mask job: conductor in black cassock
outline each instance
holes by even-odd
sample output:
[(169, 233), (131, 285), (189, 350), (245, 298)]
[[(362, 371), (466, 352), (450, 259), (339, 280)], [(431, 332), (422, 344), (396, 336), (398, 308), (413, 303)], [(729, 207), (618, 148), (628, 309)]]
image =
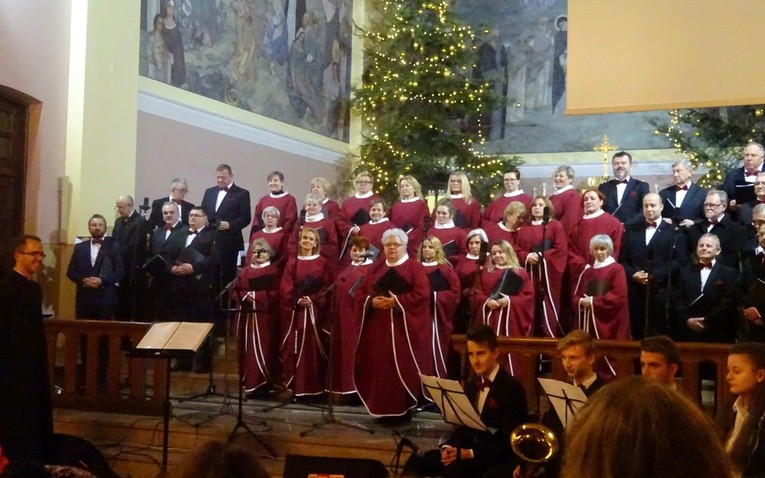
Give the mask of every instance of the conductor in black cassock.
[(13, 241), (14, 268), (0, 280), (0, 445), (5, 456), (10, 460), (33, 460), (43, 463), (50, 462), (53, 431), (51, 394), (45, 338), (42, 316), (42, 291), (40, 285), (31, 279), (41, 268), (45, 256), (40, 238), (26, 234)]

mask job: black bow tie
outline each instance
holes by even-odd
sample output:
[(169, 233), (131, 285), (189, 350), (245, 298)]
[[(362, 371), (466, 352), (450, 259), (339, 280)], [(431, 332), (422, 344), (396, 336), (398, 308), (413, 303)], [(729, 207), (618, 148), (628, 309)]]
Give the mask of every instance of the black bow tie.
[(103, 244), (104, 240), (103, 238), (92, 238), (91, 241), (91, 243), (95, 245), (98, 244)]
[(189, 233), (189, 235), (195, 235), (199, 232), (196, 230), (190, 230)]
[(654, 222), (646, 221), (646, 228), (656, 228), (657, 226), (657, 222)]
[(698, 266), (700, 270), (707, 269), (711, 269), (712, 267), (712, 266), (711, 262), (707, 264), (705, 264), (700, 262), (699, 261)]
[(616, 184), (627, 184), (628, 182), (628, 180), (627, 179), (623, 179), (621, 180), (616, 179), (612, 181)]
[(222, 191), (228, 191), (230, 187), (231, 186), (219, 186), (219, 190)]
[(676, 191), (685, 190), (687, 191), (688, 190), (688, 186), (686, 185), (682, 185), (684, 186), (675, 186), (675, 189)]
[(492, 381), (482, 377), (480, 376), (476, 378), (476, 387), (478, 391), (482, 391), (486, 388), (490, 387), (492, 383)]

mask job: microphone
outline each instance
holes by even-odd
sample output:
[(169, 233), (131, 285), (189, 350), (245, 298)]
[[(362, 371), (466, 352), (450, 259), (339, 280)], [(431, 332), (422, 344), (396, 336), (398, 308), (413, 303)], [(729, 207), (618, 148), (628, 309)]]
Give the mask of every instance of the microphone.
[(144, 212), (150, 209), (149, 203), (149, 199), (148, 197), (144, 197), (143, 202), (143, 204), (139, 206), (139, 209), (143, 212)]
[(549, 223), (550, 219), (550, 208), (547, 206), (545, 206), (543, 210), (543, 224), (545, 224)]
[(361, 257), (365, 259), (373, 258), (375, 257), (375, 253), (373, 252), (365, 252)]

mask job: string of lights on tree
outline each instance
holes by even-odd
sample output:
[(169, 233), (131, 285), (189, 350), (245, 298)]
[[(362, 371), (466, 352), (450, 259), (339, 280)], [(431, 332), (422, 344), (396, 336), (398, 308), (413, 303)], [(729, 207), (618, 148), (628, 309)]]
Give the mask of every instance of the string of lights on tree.
[(709, 188), (720, 186), (728, 171), (738, 166), (743, 148), (750, 142), (756, 142), (762, 144), (765, 140), (765, 106), (761, 105), (735, 107), (679, 110), (672, 110), (668, 112), (670, 120), (666, 123), (654, 123), (656, 135), (665, 135), (673, 146), (689, 160), (696, 169), (706, 170), (705, 174), (698, 181), (701, 186)]
[(480, 154), (485, 142), (480, 117), (503, 100), (495, 97), (489, 84), (473, 78), (473, 71), (477, 58), (476, 36), (471, 28), (458, 21), (445, 1), (399, 0), (380, 0), (374, 5), (369, 26), (364, 32), (365, 68), (362, 85), (353, 92), (353, 106), (363, 120), (363, 139), (358, 160), (353, 163), (354, 171), (369, 170), (376, 178), (375, 191), (389, 199), (396, 197), (396, 181), (403, 175), (411, 175), (417, 178), (425, 191), (445, 188), (450, 171), (463, 169), (470, 180), (474, 195), (481, 201), (487, 200), (490, 192), (501, 184), (503, 171), (519, 163), (518, 159)]

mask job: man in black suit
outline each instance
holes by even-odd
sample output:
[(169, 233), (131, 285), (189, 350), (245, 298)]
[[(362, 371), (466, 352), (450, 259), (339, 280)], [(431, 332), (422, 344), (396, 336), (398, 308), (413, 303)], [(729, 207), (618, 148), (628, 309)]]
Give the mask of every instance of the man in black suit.
[(648, 183), (632, 178), (630, 174), (632, 163), (632, 156), (627, 151), (619, 151), (612, 158), (612, 168), (615, 179), (601, 184), (598, 188), (605, 196), (603, 210), (611, 214), (624, 224), (642, 220), (642, 199), (650, 190)]
[(235, 278), (239, 251), (244, 249), (242, 230), (250, 224), (251, 216), (251, 205), (249, 192), (233, 183), (233, 174), (229, 165), (221, 164), (216, 169), (216, 176), (217, 186), (209, 188), (205, 191), (201, 206), (207, 214), (210, 224), (217, 228), (218, 234), (216, 239), (221, 259), (221, 282), (218, 286), (227, 284)]
[[(170, 269), (172, 280), (171, 292), (173, 299), (173, 309), (174, 321), (213, 322), (213, 286), (218, 276), (217, 270), (219, 261), (214, 231), (208, 227), (207, 215), (201, 207), (194, 207), (191, 211), (189, 217), (189, 228), (181, 234), (184, 247), (179, 256), (174, 262)], [(211, 364), (211, 350), (206, 342), (200, 350), (197, 356), (197, 371), (209, 371)]]
[(740, 320), (737, 308), (740, 296), (739, 291), (740, 276), (737, 269), (727, 266), (717, 259), (721, 256), (720, 241), (716, 235), (708, 233), (700, 237), (697, 244), (696, 252), (699, 262), (685, 267), (681, 270), (675, 302), (675, 307), (677, 314), (676, 340), (699, 342), (716, 342), (731, 343), (735, 340)]
[(115, 240), (111, 237), (104, 237), (107, 227), (105, 218), (99, 214), (95, 214), (88, 220), (88, 227), (91, 239), (75, 245), (67, 271), (67, 277), (76, 284), (76, 315), (78, 319), (105, 320), (112, 320), (117, 302), (117, 293), (118, 283), (122, 280), (124, 273), (122, 259)]
[(144, 291), (146, 286), (145, 275), (142, 268), (147, 258), (147, 251), (149, 228), (147, 221), (134, 209), (134, 201), (131, 195), (125, 195), (117, 198), (115, 205), (118, 215), (114, 227), (112, 236), (118, 245), (125, 273), (118, 289), (118, 297), (115, 315), (117, 319), (129, 321), (143, 318), (145, 311)]
[(704, 204), (706, 220), (688, 229), (688, 240), (685, 248), (689, 251), (694, 250), (702, 234), (710, 233), (717, 236), (721, 248), (721, 252), (718, 257), (719, 261), (738, 270), (740, 257), (746, 245), (747, 231), (743, 226), (734, 221), (727, 211), (728, 198), (725, 192), (721, 190), (710, 190), (707, 194)]
[(187, 181), (183, 178), (174, 178), (170, 184), (170, 195), (152, 201), (150, 217), (148, 221), (150, 229), (161, 227), (164, 223), (162, 215), (162, 206), (169, 201), (175, 202), (180, 207), (180, 218), (183, 224), (189, 225), (188, 217), (191, 209), (194, 205), (184, 199), (188, 191), (188, 186)]
[(673, 163), (672, 169), (674, 184), (658, 192), (661, 197), (664, 209), (663, 216), (679, 226), (687, 229), (701, 222), (705, 219), (703, 204), (708, 190), (691, 181), (694, 170), (691, 162), (685, 159)]
[(730, 201), (728, 206), (732, 212), (737, 213), (741, 205), (746, 202), (750, 201), (755, 198), (754, 187), (754, 183), (759, 172), (761, 172), (765, 155), (765, 148), (760, 143), (750, 143), (744, 148), (743, 155), (743, 166), (730, 171), (727, 174), (723, 184), (722, 190), (726, 192)]
[(403, 469), (405, 476), (479, 477), (490, 468), (501, 466), (515, 466), (519, 460), (510, 447), (509, 436), (513, 429), (528, 420), (525, 393), (520, 382), (500, 367), (498, 361), (499, 353), (497, 336), (488, 325), (478, 325), (467, 331), (467, 343), (468, 355), (475, 377), (465, 385), (465, 393), (480, 414), (482, 422), (489, 428), (496, 429), (494, 433), (487, 431), (479, 431), (466, 427), (459, 427), (439, 450), (427, 451), (422, 457), (414, 453)]
[(187, 236), (188, 227), (181, 222), (179, 216), (179, 208), (176, 203), (168, 201), (161, 208), (164, 223), (163, 227), (155, 229), (152, 234), (150, 252), (150, 258), (147, 264), (147, 270), (152, 276), (150, 294), (153, 300), (154, 318), (161, 321), (174, 320), (174, 298), (172, 294), (173, 276), (171, 270), (184, 249)]
[[(619, 260), (624, 268), (628, 281), (628, 294), (632, 337), (637, 340), (647, 336), (667, 333), (670, 324), (666, 307), (670, 299), (668, 289), (670, 273), (674, 275), (675, 281), (677, 272), (686, 259), (685, 245), (686, 241), (682, 231), (662, 219), (663, 206), (659, 194), (649, 192), (643, 199), (643, 222), (630, 224), (625, 228)], [(646, 294), (649, 294), (650, 306), (646, 307)]]

